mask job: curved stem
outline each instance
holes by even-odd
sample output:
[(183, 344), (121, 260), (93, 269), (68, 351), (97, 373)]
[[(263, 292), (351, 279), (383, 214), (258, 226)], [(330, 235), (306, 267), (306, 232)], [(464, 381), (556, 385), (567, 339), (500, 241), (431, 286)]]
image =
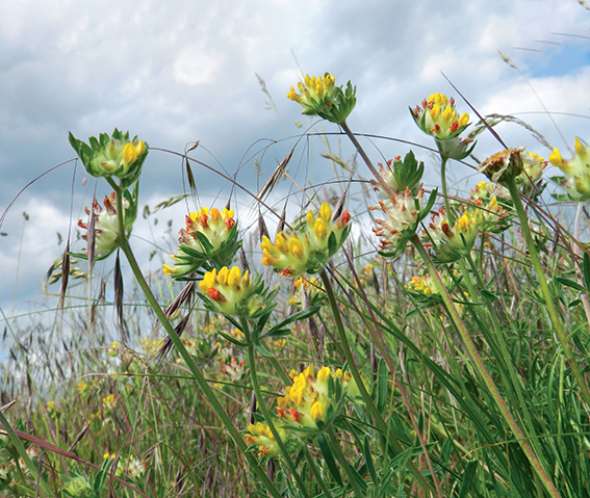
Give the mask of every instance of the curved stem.
[(123, 214), (122, 189), (117, 185), (110, 181), (116, 193), (119, 228), (119, 245), (125, 255), (136, 280), (144, 295), (149, 305), (154, 312), (178, 352), (189, 368), (198, 387), (209, 403), (214, 412), (222, 422), (232, 438), (247, 460), (256, 476), (274, 498), (280, 498), (281, 495), (250, 453), (238, 430), (234, 427), (233, 422), (225, 412), (214, 392), (201, 373), (190, 354), (184, 346), (171, 323), (160, 306), (143, 275), (125, 234)]
[(590, 391), (586, 383), (583, 375), (577, 363), (570, 345), (568, 336), (561, 320), (540, 261), (539, 255), (531, 234), (526, 213), (517, 187), (514, 179), (510, 179), (508, 183), (509, 191), (520, 221), (521, 229), (530, 257), (532, 263), (536, 273), (540, 289), (543, 296), (550, 319), (557, 335), (558, 340), (563, 350), (567, 362), (581, 390), (584, 401), (590, 406)]
[(530, 463), (542, 482), (546, 489), (553, 498), (562, 497), (550, 478), (530, 444), (527, 437), (510, 411), (508, 405), (501, 395), (492, 377), (484, 363), (474, 342), (459, 315), (457, 309), (424, 247), (417, 237), (413, 237), (412, 242), (425, 263), (438, 291), (441, 296), (449, 314), (462, 339), (468, 354), (478, 372), (482, 378), (490, 394), (496, 403), (501, 413), (514, 435)]
[(248, 360), (251, 377), (251, 380), (256, 397), (257, 403), (274, 438), (277, 443), (286, 463), (304, 497), (309, 498), (309, 494), (305, 486), (305, 484), (290, 456), (287, 448), (276, 428), (272, 419), (272, 414), (267, 407), (264, 401), (262, 392), (259, 385), (256, 367), (256, 360), (254, 346), (250, 340), (247, 347), (248, 353)]

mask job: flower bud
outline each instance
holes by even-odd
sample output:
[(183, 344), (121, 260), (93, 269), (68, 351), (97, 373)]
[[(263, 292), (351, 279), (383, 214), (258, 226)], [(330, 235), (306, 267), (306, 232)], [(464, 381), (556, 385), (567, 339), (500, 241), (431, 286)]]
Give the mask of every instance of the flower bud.
[[(82, 236), (83, 239), (88, 241), (91, 236), (88, 231), (91, 226), (91, 217), (94, 216), (94, 254), (96, 260), (101, 260), (109, 256), (115, 249), (119, 247), (119, 221), (117, 211), (117, 193), (113, 192), (105, 197), (102, 206), (95, 200), (91, 209), (86, 208), (85, 211), (88, 216), (87, 221), (78, 220), (78, 227), (87, 231)], [(136, 206), (136, 202), (129, 192), (125, 190), (123, 201), (123, 220), (125, 236), (129, 237), (135, 220)]]
[(303, 114), (312, 116), (316, 115), (334, 123), (339, 124), (344, 122), (356, 104), (356, 90), (349, 81), (344, 88), (335, 85), (335, 77), (330, 73), (326, 73), (322, 76), (314, 76), (306, 75), (303, 80), (297, 84), (297, 89), (293, 86), (288, 93), (288, 98), (293, 101), (299, 103), (303, 109)]

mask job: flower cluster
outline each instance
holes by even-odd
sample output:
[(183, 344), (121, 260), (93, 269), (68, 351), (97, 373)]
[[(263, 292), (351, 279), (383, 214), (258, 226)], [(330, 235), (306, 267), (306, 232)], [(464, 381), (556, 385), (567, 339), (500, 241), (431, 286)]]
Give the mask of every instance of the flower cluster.
[(129, 132), (125, 132), (115, 129), (110, 137), (107, 133), (102, 133), (97, 137), (89, 137), (89, 144), (78, 139), (70, 132), (69, 139), (71, 145), (77, 153), (89, 174), (96, 177), (117, 177), (122, 180), (125, 185), (129, 185), (137, 179), (141, 171), (141, 167), (148, 153), (148, 146), (144, 141), (134, 137), (130, 139)]
[(236, 314), (246, 310), (250, 299), (256, 291), (256, 286), (251, 284), (249, 272), (245, 271), (242, 273), (239, 267), (234, 266), (233, 268), (223, 267), (218, 271), (215, 269), (207, 272), (199, 283), (199, 287), (202, 293), (208, 298), (208, 302), (213, 305), (212, 307), (218, 311), (230, 315)]
[(433, 279), (430, 275), (413, 275), (405, 287), (407, 291), (414, 295), (426, 297), (430, 297), (438, 294)]
[(563, 158), (559, 149), (555, 147), (548, 160), (554, 165), (558, 167), (566, 176), (554, 178), (568, 193), (571, 199), (582, 201), (590, 200), (590, 151), (587, 145), (578, 137), (575, 138), (575, 154), (571, 159), (567, 160)]
[(298, 276), (306, 272), (311, 273), (317, 272), (326, 264), (328, 260), (342, 245), (350, 231), (350, 214), (345, 209), (335, 221), (330, 204), (323, 202), (317, 215), (310, 211), (306, 214), (306, 220), (303, 226), (286, 234), (282, 232), (277, 233), (274, 243), (265, 235), (261, 243), (262, 254), (262, 263), (266, 266), (271, 266), (277, 271), (286, 276)]
[(429, 227), (428, 234), (428, 243), (432, 244), (436, 262), (447, 263), (455, 261), (470, 252), (481, 227), (481, 210), (474, 208), (466, 208), (456, 220), (450, 221), (446, 213), (444, 208), (441, 208), (433, 214)]
[(517, 184), (525, 195), (537, 195), (541, 193), (542, 189), (540, 184), (542, 175), (548, 164), (548, 161), (537, 153), (530, 151), (526, 151), (522, 154), (523, 166), (523, 170), (516, 178), (516, 182)]
[(239, 248), (237, 225), (234, 216), (234, 211), (226, 208), (220, 211), (216, 208), (202, 208), (198, 211), (190, 212), (185, 218), (185, 227), (179, 231), (179, 246), (176, 254), (172, 256), (174, 265), (163, 264), (163, 273), (177, 279), (182, 279), (195, 272), (207, 264), (212, 264), (218, 267), (230, 264), (236, 252)]
[(314, 368), (309, 366), (301, 372), (292, 374), (292, 384), (287, 388), (284, 396), (278, 398), (276, 412), (278, 417), (288, 425), (293, 425), (311, 429), (318, 429), (318, 424), (326, 421), (328, 417), (335, 410), (338, 396), (335, 390), (337, 381), (342, 389), (352, 396), (356, 396), (355, 385), (351, 380), (350, 375), (339, 369), (334, 370), (327, 366), (322, 367), (314, 374)]
[(509, 196), (509, 192), (502, 186), (494, 183), (483, 181), (479, 181), (471, 192), (470, 199), (471, 203), (480, 209), (480, 214), (481, 230), (489, 232), (499, 233), (508, 228), (508, 222), (511, 215)]
[(440, 139), (445, 139), (459, 135), (469, 124), (469, 117), (468, 113), (458, 114), (455, 107), (455, 100), (442, 93), (434, 93), (422, 101), (421, 105), (417, 105), (412, 111), (412, 115), (420, 128), (426, 133)]
[(442, 158), (461, 160), (468, 156), (476, 145), (471, 138), (462, 139), (458, 136), (469, 126), (469, 117), (468, 113), (458, 114), (455, 107), (455, 100), (441, 93), (434, 93), (427, 98), (419, 105), (410, 110), (414, 120), (421, 130), (434, 138)]
[[(247, 432), (244, 437), (245, 444), (257, 447), (259, 456), (263, 457), (270, 456), (277, 456), (279, 453), (279, 447), (268, 424), (261, 422), (256, 422), (256, 423), (248, 425)], [(284, 439), (285, 433), (284, 429), (280, 428), (276, 428), (282, 440)]]
[[(345, 395), (354, 400), (359, 396), (358, 388), (349, 374), (339, 369), (334, 369), (324, 366), (315, 371), (311, 365), (300, 372), (291, 372), (292, 384), (286, 388), (284, 395), (277, 400), (276, 417), (274, 424), (282, 440), (289, 444), (301, 438), (305, 433), (312, 434), (331, 418), (338, 416), (342, 407), (342, 401)], [(260, 456), (272, 456), (278, 454), (278, 446), (267, 423), (259, 422), (248, 426), (245, 438), (247, 444), (257, 446)]]
[(343, 123), (353, 109), (356, 103), (356, 90), (349, 81), (344, 88), (337, 86), (334, 75), (330, 73), (326, 73), (322, 76), (314, 76), (306, 75), (303, 80), (297, 84), (297, 88), (291, 87), (288, 93), (288, 98), (293, 101), (299, 103), (303, 109), (303, 114), (308, 115), (316, 115), (335, 123), (339, 124)]
[[(83, 240), (89, 240), (89, 231), (92, 217), (94, 217), (94, 254), (96, 260), (101, 260), (109, 256), (119, 245), (119, 223), (117, 210), (116, 193), (114, 192), (105, 197), (102, 206), (96, 201), (94, 201), (91, 209), (87, 208), (84, 210), (88, 217), (87, 221), (78, 220), (78, 226), (87, 232), (82, 235)], [(135, 216), (135, 204), (130, 195), (125, 195), (123, 202), (123, 220), (126, 237), (130, 235)]]

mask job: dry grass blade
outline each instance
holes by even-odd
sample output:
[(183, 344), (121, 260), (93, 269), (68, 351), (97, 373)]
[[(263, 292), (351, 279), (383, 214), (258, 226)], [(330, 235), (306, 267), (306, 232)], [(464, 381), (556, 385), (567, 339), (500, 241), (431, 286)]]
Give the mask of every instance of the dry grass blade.
[(66, 247), (63, 254), (62, 261), (62, 274), (60, 291), (59, 306), (60, 309), (63, 309), (65, 301), (65, 297), (67, 289), (69, 279), (70, 263), (70, 245), (68, 240)]
[[(194, 294), (195, 283), (191, 281), (186, 284), (173, 301), (165, 310), (166, 316), (171, 317), (185, 302), (190, 302)], [(172, 340), (167, 336), (163, 345), (158, 352), (156, 358), (157, 362), (161, 361), (166, 354), (172, 347)], [(180, 336), (186, 327), (190, 318), (192, 310), (191, 309), (175, 329), (178, 336)]]
[(484, 117), (471, 103), (461, 92), (452, 81), (448, 78), (444, 72), (441, 72), (442, 75), (447, 81), (450, 85), (459, 95), (465, 102), (468, 106), (477, 116), (486, 127), (488, 130), (505, 149), (508, 149), (508, 147), (496, 131), (489, 124)]
[(125, 325), (123, 310), (124, 306), (124, 287), (120, 264), (120, 257), (119, 252), (117, 252), (114, 270), (114, 286), (115, 306), (120, 334), (122, 343), (126, 344), (128, 341), (128, 334)]
[(286, 168), (292, 157), (294, 152), (294, 148), (292, 148), (282, 161), (279, 163), (270, 177), (260, 190), (257, 196), (259, 200), (263, 200), (272, 190), (283, 176), (285, 172)]

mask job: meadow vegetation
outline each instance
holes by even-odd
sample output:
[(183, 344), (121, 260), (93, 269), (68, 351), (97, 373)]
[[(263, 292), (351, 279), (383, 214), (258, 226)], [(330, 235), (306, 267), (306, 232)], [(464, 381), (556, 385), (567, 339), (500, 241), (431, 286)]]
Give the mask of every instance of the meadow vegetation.
[[(4, 317), (11, 358), (4, 364), (0, 412), (0, 496), (58, 497), (293, 497), (590, 498), (589, 380), (590, 256), (580, 236), (590, 192), (590, 148), (581, 138), (573, 138), (571, 151), (548, 150), (547, 158), (521, 147), (509, 147), (510, 139), (495, 132), (500, 119), (483, 117), (470, 104), (436, 92), (410, 108), (410, 116), (431, 143), (384, 161), (347, 124), (357, 102), (354, 84), (338, 85), (332, 73), (304, 77), (287, 95), (305, 114), (332, 124), (356, 151), (352, 159), (326, 153), (341, 179), (292, 194), (303, 208), (294, 217), (269, 202), (269, 194), (287, 176), (298, 142), (257, 194), (226, 176), (228, 189), (250, 195), (260, 214), (256, 229), (246, 230), (230, 201), (188, 210), (184, 220), (172, 220), (179, 236), (161, 271), (147, 274), (136, 258), (131, 235), (140, 210), (139, 182), (154, 150), (140, 138), (118, 130), (84, 140), (68, 137), (81, 165), (109, 191), (103, 202), (93, 199), (78, 225), (84, 247), (78, 253), (68, 246), (48, 274), (49, 283), (59, 288), (52, 346), (38, 341), (38, 329)], [(460, 162), (480, 174), (468, 195), (457, 196), (447, 184), (447, 170)], [(189, 153), (180, 154), (189, 192), (164, 202), (160, 208), (195, 198), (195, 178), (204, 164)], [(441, 188), (425, 188), (423, 156), (435, 152)], [(493, 134), (499, 151), (482, 160), (476, 143), (481, 134)], [(576, 205), (574, 225), (547, 204), (551, 193), (560, 205)], [(108, 283), (92, 273), (98, 263), (114, 269)], [(114, 325), (105, 314), (110, 305), (117, 311)], [(549, 166), (557, 168), (559, 176), (548, 176)], [(73, 299), (81, 288), (86, 299)]]

